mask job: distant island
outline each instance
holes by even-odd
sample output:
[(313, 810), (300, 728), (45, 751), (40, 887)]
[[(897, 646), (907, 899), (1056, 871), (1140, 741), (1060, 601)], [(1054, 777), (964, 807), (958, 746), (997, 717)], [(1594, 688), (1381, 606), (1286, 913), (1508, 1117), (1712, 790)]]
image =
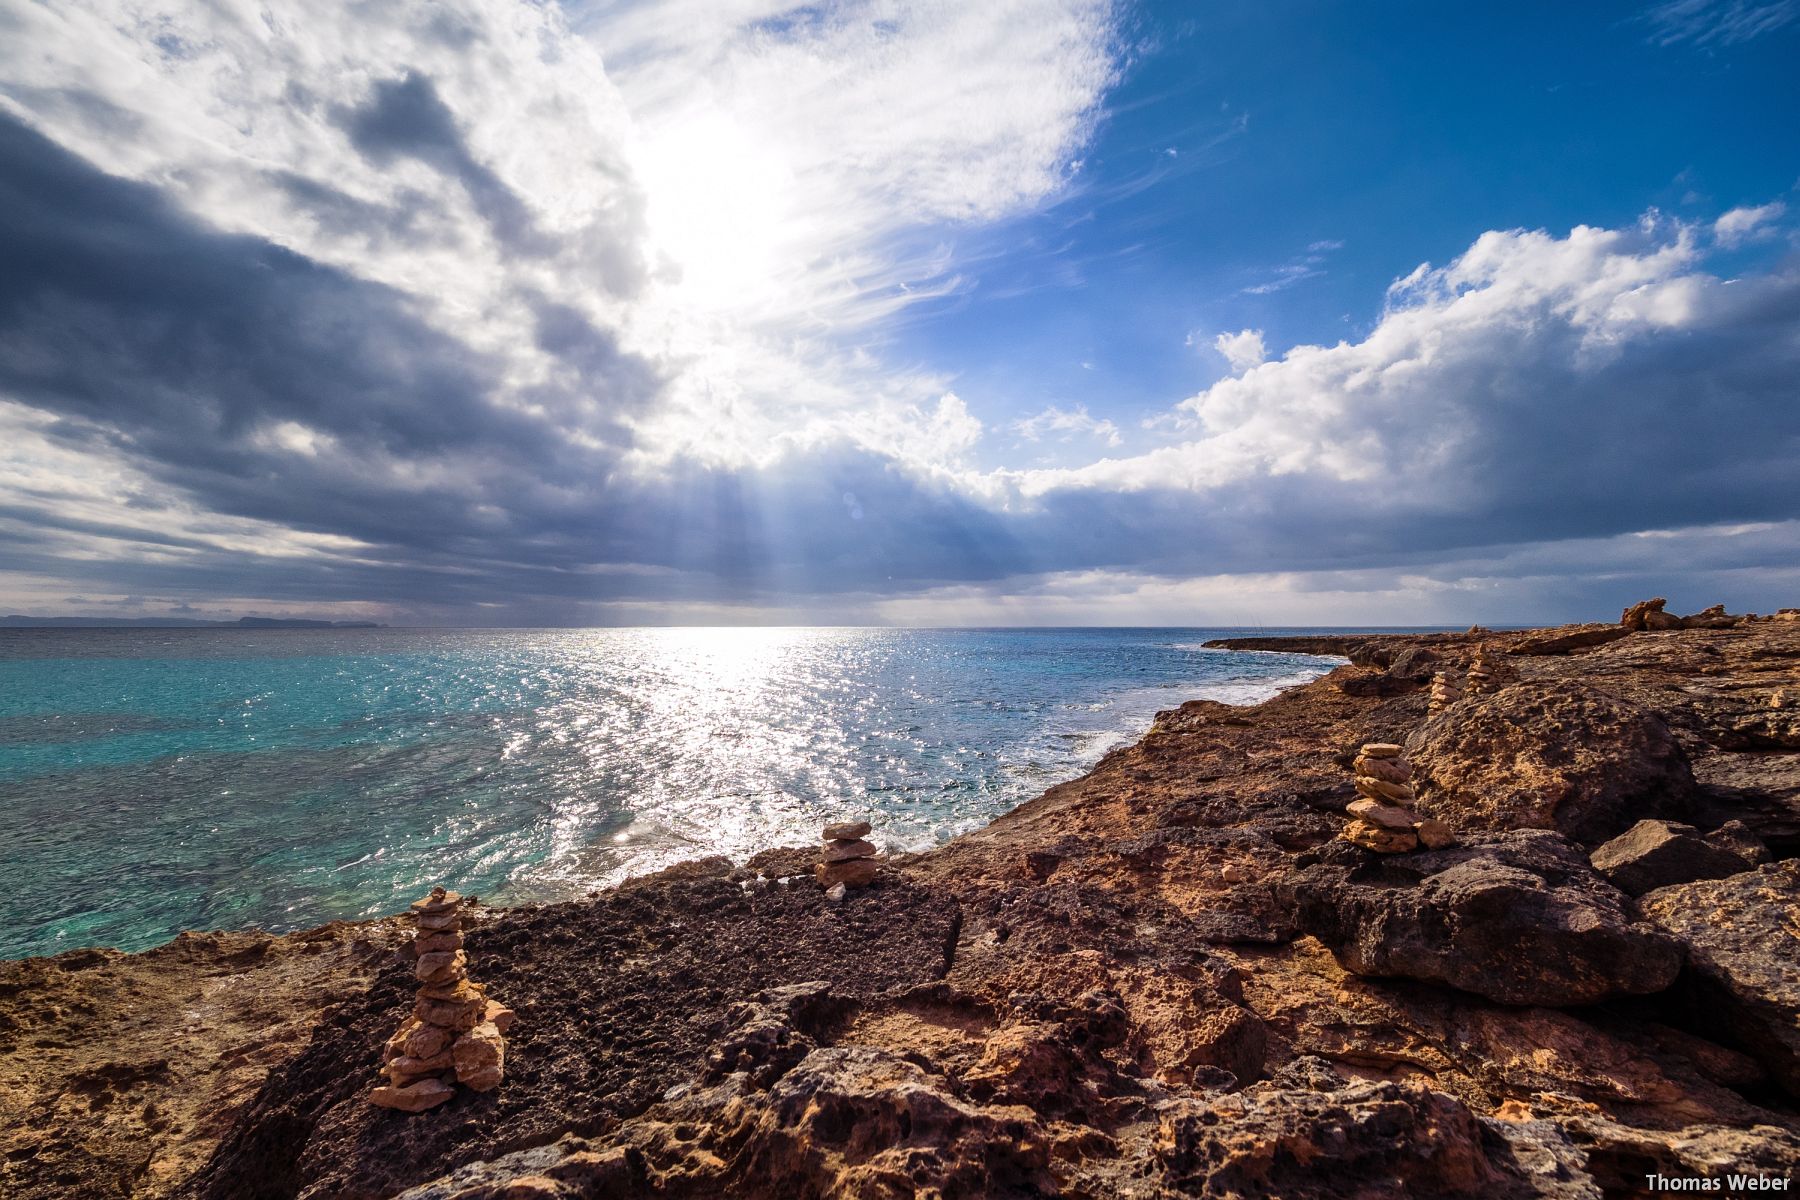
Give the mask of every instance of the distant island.
[(387, 628), (383, 623), (334, 621), (295, 618), (242, 617), (232, 621), (163, 617), (119, 618), (76, 616), (58, 616), (38, 617), (15, 614), (0, 617), (0, 628), (170, 628), (267, 629), (366, 629)]

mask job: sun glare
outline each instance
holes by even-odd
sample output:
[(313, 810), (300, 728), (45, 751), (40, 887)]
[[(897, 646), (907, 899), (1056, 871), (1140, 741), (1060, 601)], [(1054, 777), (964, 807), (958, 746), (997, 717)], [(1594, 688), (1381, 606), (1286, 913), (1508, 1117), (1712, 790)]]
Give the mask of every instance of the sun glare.
[(648, 220), (654, 249), (680, 272), (674, 288), (683, 302), (713, 313), (750, 307), (771, 290), (785, 254), (802, 241), (791, 201), (791, 174), (779, 149), (721, 110), (689, 112), (646, 134), (639, 172), (648, 192)]

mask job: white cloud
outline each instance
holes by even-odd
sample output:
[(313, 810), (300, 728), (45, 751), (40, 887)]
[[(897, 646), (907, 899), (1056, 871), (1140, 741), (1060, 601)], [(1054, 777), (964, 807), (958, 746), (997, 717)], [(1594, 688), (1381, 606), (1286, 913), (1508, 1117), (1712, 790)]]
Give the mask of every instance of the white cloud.
[(1780, 29), (1800, 18), (1800, 0), (1667, 0), (1648, 9), (1644, 18), (1652, 27), (1651, 40), (1665, 46), (1687, 41), (1703, 47), (1728, 46), (1748, 41)]
[(1268, 359), (1262, 331), (1246, 329), (1236, 333), (1220, 333), (1213, 341), (1213, 346), (1227, 361), (1234, 373), (1240, 373), (1260, 365)]
[(1448, 481), (1445, 468), (1479, 452), (1482, 432), (1507, 416), (1495, 390), (1554, 371), (1577, 373), (1608, 360), (1634, 339), (1713, 321), (1730, 303), (1717, 279), (1698, 271), (1694, 231), (1652, 216), (1635, 229), (1576, 228), (1565, 238), (1527, 231), (1485, 233), (1460, 257), (1443, 269), (1424, 265), (1391, 286), (1386, 313), (1367, 339), (1330, 346), (1303, 345), (1250, 373), (1223, 379), (1177, 406), (1174, 415), (1202, 436), (1136, 457), (1104, 460), (1086, 467), (1020, 473), (1016, 478), (1027, 496), (1064, 488), (1207, 490), (1257, 476), (1310, 475), (1371, 485), (1406, 474), (1407, 488), (1371, 488), (1371, 506), (1458, 506), (1485, 491), (1479, 480)]
[(1012, 428), (1024, 440), (1034, 442), (1053, 436), (1064, 443), (1076, 437), (1096, 439), (1109, 446), (1118, 446), (1123, 441), (1120, 432), (1113, 420), (1092, 417), (1085, 406), (1078, 405), (1073, 410), (1050, 406), (1037, 413), (1014, 422)]
[(1774, 232), (1770, 227), (1786, 213), (1786, 205), (1779, 201), (1774, 201), (1758, 206), (1745, 206), (1732, 209), (1714, 221), (1713, 230), (1716, 239), (1722, 246), (1733, 247), (1744, 242)]

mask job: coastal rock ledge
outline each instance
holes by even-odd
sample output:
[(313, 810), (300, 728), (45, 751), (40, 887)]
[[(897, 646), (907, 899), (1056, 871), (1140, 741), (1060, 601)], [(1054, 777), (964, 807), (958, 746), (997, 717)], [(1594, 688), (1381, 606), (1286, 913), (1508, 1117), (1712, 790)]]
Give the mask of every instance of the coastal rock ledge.
[[(1350, 665), (1252, 708), (1196, 701), (1162, 714), (1143, 740), (981, 829), (926, 854), (891, 854), (865, 886), (828, 900), (813, 873), (818, 850), (772, 849), (743, 866), (703, 859), (571, 903), (500, 910), (470, 903), (456, 948), (519, 1018), (507, 1033), (504, 1082), (407, 1114), (367, 1103), (384, 1048), (420, 987), (399, 918), (289, 935), (191, 934), (138, 956), (99, 950), (0, 964), (0, 1196), (306, 1200), (776, 1197), (865, 1200), (1052, 1197), (1605, 1198), (1648, 1194), (1651, 1179), (1792, 1178), (1800, 1156), (1800, 739), (1791, 729), (1800, 623), (1706, 613), (1678, 621), (1645, 604), (1621, 624), (1519, 632), (1258, 639), (1245, 647), (1342, 656)], [(1447, 825), (1439, 846), (1378, 853), (1343, 838), (1380, 782), (1416, 785), (1418, 813)], [(1412, 764), (1371, 765), (1371, 745)]]

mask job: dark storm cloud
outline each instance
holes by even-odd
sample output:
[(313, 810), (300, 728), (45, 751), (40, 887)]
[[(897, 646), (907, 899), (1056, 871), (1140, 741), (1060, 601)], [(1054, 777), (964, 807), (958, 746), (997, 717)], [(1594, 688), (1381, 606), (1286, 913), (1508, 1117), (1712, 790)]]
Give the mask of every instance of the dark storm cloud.
[(547, 254), (553, 245), (539, 232), (524, 202), (491, 170), (471, 153), (453, 115), (428, 76), (412, 71), (401, 78), (377, 83), (364, 105), (336, 109), (335, 117), (358, 151), (374, 165), (385, 166), (400, 158), (416, 159), (458, 182), (496, 237), (506, 247), (522, 253)]
[[(615, 468), (628, 434), (616, 417), (642, 409), (661, 384), (655, 371), (570, 307), (535, 300), (537, 345), (569, 376), (564, 386), (532, 392), (533, 416), (501, 402), (501, 366), (425, 323), (404, 296), (255, 238), (226, 235), (195, 222), (146, 186), (107, 176), (17, 122), (0, 119), (0, 254), (11, 267), (0, 280), (0, 392), (62, 418), (50, 432), (69, 445), (106, 445), (210, 511), (372, 543), (377, 561), (251, 560), (183, 542), (184, 557), (147, 563), (61, 564), (62, 574), (146, 591), (178, 588), (329, 599), (412, 598), (456, 605), (519, 595), (592, 599), (659, 595), (709, 599), (800, 590), (838, 591), (988, 577), (1025, 565), (998, 519), (950, 492), (917, 483), (882, 457), (848, 450), (816, 457), (799, 470), (729, 471), (686, 466), (648, 482), (629, 482)], [(127, 541), (128, 530), (42, 517), (39, 527)], [(14, 569), (54, 569), (52, 556), (14, 556)], [(859, 521), (841, 498), (852, 489), (862, 497)], [(285, 426), (312, 446), (301, 450), (280, 437)], [(398, 140), (409, 126), (396, 117), (383, 135)], [(597, 430), (613, 440), (602, 450), (590, 443)]]

